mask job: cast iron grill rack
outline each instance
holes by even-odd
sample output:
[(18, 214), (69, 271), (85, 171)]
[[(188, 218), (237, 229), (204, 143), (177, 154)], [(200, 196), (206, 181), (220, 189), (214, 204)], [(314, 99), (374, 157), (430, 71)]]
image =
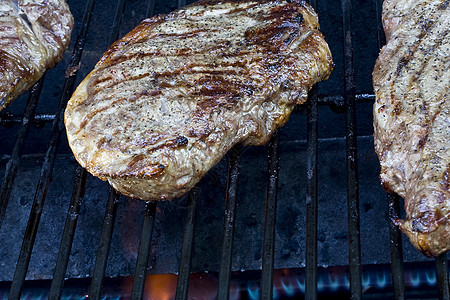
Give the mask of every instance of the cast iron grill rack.
[[(317, 251), (318, 229), (318, 105), (328, 105), (344, 111), (346, 122), (346, 156), (348, 227), (348, 249), (349, 295), (351, 299), (363, 299), (361, 260), (359, 198), (358, 155), (355, 112), (357, 103), (375, 101), (372, 94), (356, 94), (355, 89), (351, 19), (351, 0), (341, 0), (343, 29), (342, 33), (344, 76), (344, 95), (330, 95), (320, 96), (317, 86), (311, 91), (309, 100), (305, 106), (307, 113), (306, 202), (306, 238), (305, 293), (301, 296), (307, 299), (318, 299), (318, 255)], [(80, 63), (94, 7), (95, 0), (87, 0), (80, 30), (77, 36), (68, 70), (76, 70), (66, 78), (58, 108), (55, 114), (35, 114), (44, 79), (43, 77), (31, 90), (23, 115), (1, 115), (0, 123), (4, 126), (19, 126), (16, 142), (6, 167), (0, 191), (0, 229), (3, 222), (10, 195), (21, 159), (26, 137), (31, 125), (52, 122), (52, 128), (32, 207), (13, 279), (9, 287), (9, 299), (19, 299), (23, 288), (53, 169), (60, 136), (64, 130), (63, 115), (64, 108), (74, 89), (77, 67)], [(261, 299), (273, 299), (275, 227), (277, 201), (279, 162), (279, 138), (276, 132), (269, 143), (268, 164), (268, 174), (265, 204), (262, 252), (262, 266), (259, 295)], [(217, 299), (229, 299), (234, 231), (236, 218), (236, 201), (241, 165), (240, 160), (242, 148), (239, 144), (229, 152), (228, 180), (225, 203), (222, 248), (218, 281)], [(50, 299), (61, 299), (69, 259), (85, 188), (87, 172), (79, 166), (76, 176), (57, 259), (48, 295)], [(94, 270), (90, 283), (89, 298), (98, 299), (102, 298), (102, 289), (114, 225), (117, 214), (120, 197), (114, 190), (110, 189)], [(175, 299), (187, 299), (195, 227), (196, 206), (199, 200), (199, 190), (195, 188), (189, 192), (188, 198)], [(143, 224), (131, 295), (132, 299), (144, 299), (144, 290), (157, 203), (148, 201), (145, 206)], [(401, 231), (390, 221), (389, 225), (393, 295), (394, 299), (405, 299), (405, 273), (403, 261)], [(438, 294), (439, 299), (450, 299), (449, 288), (448, 265), (446, 254), (435, 259)], [(118, 37), (125, 0), (118, 0), (109, 41), (111, 45)], [(400, 214), (400, 199), (394, 195), (386, 195), (389, 202), (389, 216), (392, 221)], [(156, 0), (149, 0), (147, 6), (146, 16), (154, 15)], [(382, 26), (378, 20), (378, 44), (380, 49), (384, 39)], [(377, 15), (381, 12), (381, 0), (375, 0)], [(178, 0), (178, 7), (184, 6), (186, 1)], [(316, 0), (311, 0), (312, 7), (316, 7)]]

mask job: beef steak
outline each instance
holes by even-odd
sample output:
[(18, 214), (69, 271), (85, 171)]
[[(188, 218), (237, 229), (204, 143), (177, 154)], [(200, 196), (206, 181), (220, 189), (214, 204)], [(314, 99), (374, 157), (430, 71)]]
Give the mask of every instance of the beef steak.
[(405, 200), (406, 220), (397, 220), (402, 231), (407, 234), (414, 246), (428, 256), (436, 256), (450, 249), (450, 128), (450, 102), (449, 97), (450, 75), (450, 13), (448, 0), (386, 0), (383, 5), (383, 23), (387, 39), (387, 43), (381, 51), (373, 72), (373, 81), (376, 97), (374, 108), (375, 149), (378, 154), (381, 166), (381, 180), (384, 187), (389, 191), (399, 194)]
[(114, 188), (124, 195), (144, 200), (163, 200), (178, 197), (187, 191), (236, 144), (259, 145), (268, 141), (275, 129), (285, 124), (295, 105), (306, 101), (308, 92), (313, 84), (328, 77), (332, 69), (331, 53), (320, 31), (317, 15), (309, 5), (303, 1), (265, 0), (261, 1), (201, 1), (166, 15), (160, 15), (143, 21), (140, 25), (110, 47), (91, 72), (76, 89), (65, 110), (65, 121), (69, 143), (78, 162), (94, 175), (109, 181)]
[(1, 0), (0, 5), (0, 111), (21, 94), (28, 89), (44, 74), (45, 70), (52, 67), (62, 59), (64, 52), (68, 47), (73, 26), (73, 17), (66, 2), (62, 0)]

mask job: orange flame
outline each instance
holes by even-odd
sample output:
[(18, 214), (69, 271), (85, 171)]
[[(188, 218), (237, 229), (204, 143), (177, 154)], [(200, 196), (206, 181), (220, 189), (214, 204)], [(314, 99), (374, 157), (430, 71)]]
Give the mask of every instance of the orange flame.
[(149, 300), (169, 300), (174, 299), (175, 295), (176, 288), (177, 282), (177, 276), (173, 274), (165, 274), (161, 275), (148, 275), (146, 279), (145, 290), (144, 295), (144, 299)]
[[(144, 295), (144, 300), (171, 300), (175, 298), (178, 276), (174, 274), (163, 274), (161, 275), (147, 275), (145, 284)], [(215, 299), (217, 292), (217, 285), (218, 287), (217, 279), (211, 275), (203, 273), (191, 274), (189, 284), (188, 297), (189, 299), (204, 300), (210, 300)], [(132, 278), (127, 278), (122, 285), (122, 290), (125, 295), (131, 295), (133, 280)], [(236, 296), (232, 296), (238, 292), (238, 287), (232, 282), (230, 292), (230, 299), (236, 299)]]

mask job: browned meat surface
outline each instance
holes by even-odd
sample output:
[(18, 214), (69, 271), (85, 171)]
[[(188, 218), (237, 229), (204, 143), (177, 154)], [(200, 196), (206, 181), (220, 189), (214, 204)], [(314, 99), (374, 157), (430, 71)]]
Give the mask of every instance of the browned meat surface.
[(21, 94), (33, 85), (43, 74), (45, 70), (52, 67), (61, 60), (64, 52), (68, 46), (73, 25), (73, 18), (68, 6), (64, 0), (0, 0), (0, 111)]
[(65, 122), (70, 146), (81, 165), (94, 175), (109, 181), (115, 189), (128, 196), (145, 200), (164, 200), (180, 196), (194, 186), (206, 172), (218, 162), (235, 143), (258, 145), (267, 142), (274, 131), (286, 122), (295, 105), (306, 101), (308, 92), (313, 84), (328, 77), (332, 68), (332, 60), (328, 46), (319, 30), (317, 15), (309, 5), (301, 1), (265, 0), (261, 1), (209, 1), (199, 2), (169, 14), (146, 19), (136, 28), (110, 47), (92, 71), (78, 87), (69, 102), (65, 114)]
[(376, 97), (374, 109), (375, 148), (381, 163), (381, 182), (388, 191), (397, 193), (405, 199), (406, 220), (397, 220), (401, 229), (418, 249), (428, 256), (436, 256), (450, 249), (450, 192), (450, 104), (449, 97), (450, 75), (450, 17), (449, 0), (385, 0), (383, 8), (383, 22), (388, 43), (382, 49), (373, 72), (373, 80)]

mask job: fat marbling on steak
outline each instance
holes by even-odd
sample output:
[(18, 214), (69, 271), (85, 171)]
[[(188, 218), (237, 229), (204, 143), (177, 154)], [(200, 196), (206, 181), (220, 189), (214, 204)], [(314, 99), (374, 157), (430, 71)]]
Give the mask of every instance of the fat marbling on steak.
[(124, 195), (144, 200), (167, 200), (180, 196), (194, 186), (206, 172), (218, 162), (233, 145), (240, 143), (247, 145), (259, 145), (268, 141), (274, 130), (285, 123), (295, 105), (305, 101), (312, 84), (329, 77), (332, 67), (331, 53), (320, 31), (317, 15), (309, 5), (302, 1), (264, 0), (260, 1), (208, 1), (198, 2), (169, 14), (157, 16), (143, 21), (140, 25), (110, 47), (92, 71), (77, 88), (67, 106), (65, 113), (65, 122), (69, 143), (78, 162), (94, 175), (109, 181), (114, 188)]
[(66, 2), (62, 0), (0, 0), (0, 111), (21, 94), (28, 89), (44, 74), (45, 70), (52, 67), (61, 60), (70, 42), (70, 36), (73, 26), (73, 17)]
[(383, 23), (387, 39), (387, 43), (381, 51), (373, 72), (373, 80), (376, 97), (374, 109), (375, 148), (381, 164), (381, 182), (388, 191), (397, 193), (405, 199), (406, 220), (396, 220), (401, 229), (409, 238), (414, 246), (428, 256), (436, 256), (450, 249), (450, 192), (450, 102), (449, 97), (450, 75), (450, 17), (449, 0), (385, 0), (383, 7)]

